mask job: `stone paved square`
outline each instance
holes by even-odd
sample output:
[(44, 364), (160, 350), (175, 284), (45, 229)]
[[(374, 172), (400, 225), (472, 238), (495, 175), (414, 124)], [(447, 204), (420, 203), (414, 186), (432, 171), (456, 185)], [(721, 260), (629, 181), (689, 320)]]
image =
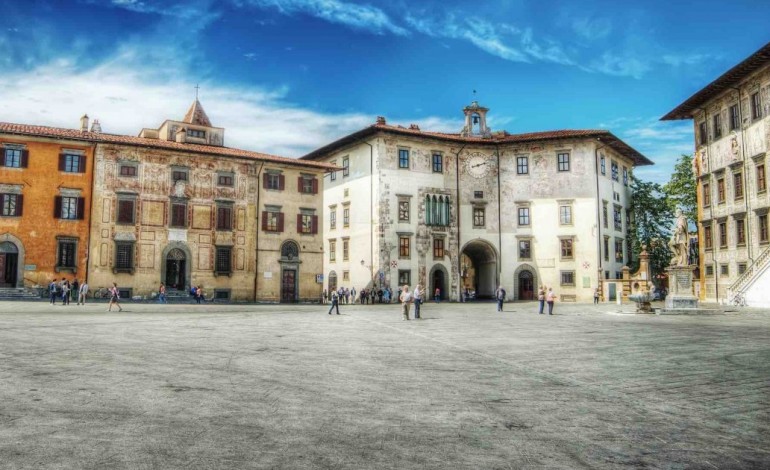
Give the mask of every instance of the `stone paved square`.
[(106, 313), (104, 304), (62, 307), (38, 302), (0, 303), (0, 469), (76, 468), (80, 469), (253, 468), (350, 469), (683, 468), (770, 468), (770, 314), (756, 309), (711, 316), (620, 315), (616, 305), (557, 305), (554, 317), (537, 315), (535, 303), (506, 304), (506, 312), (496, 314), (494, 304), (426, 304), (420, 321), (401, 322), (399, 306), (341, 306), (342, 316), (328, 316), (323, 306), (185, 305), (126, 304), (123, 313)]

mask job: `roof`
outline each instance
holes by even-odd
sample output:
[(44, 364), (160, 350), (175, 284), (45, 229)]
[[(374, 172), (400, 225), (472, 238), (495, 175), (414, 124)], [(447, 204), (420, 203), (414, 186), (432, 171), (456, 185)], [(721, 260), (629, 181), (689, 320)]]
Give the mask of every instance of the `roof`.
[(661, 118), (661, 120), (673, 120), (692, 119), (696, 110), (702, 108), (704, 104), (716, 97), (725, 91), (734, 87), (747, 77), (758, 70), (770, 64), (770, 43), (768, 43), (743, 61), (726, 72), (718, 78), (696, 93)]
[(639, 152), (607, 130), (559, 130), (517, 134), (510, 134), (504, 131), (493, 133), (491, 138), (476, 136), (465, 137), (457, 133), (446, 133), (422, 131), (418, 128), (409, 128), (385, 124), (379, 122), (341, 138), (302, 157), (303, 160), (315, 160), (321, 158), (338, 149), (370, 136), (378, 132), (384, 132), (412, 136), (427, 137), (450, 142), (467, 143), (479, 145), (498, 145), (566, 139), (585, 138), (595, 138), (633, 161), (635, 166), (651, 165), (655, 164)]
[(183, 122), (190, 124), (208, 127), (213, 127), (201, 104), (197, 98), (196, 99), (187, 112), (183, 118)]
[(118, 144), (171, 150), (216, 156), (234, 157), (281, 164), (309, 167), (326, 170), (335, 170), (337, 166), (321, 162), (309, 161), (232, 148), (189, 143), (183, 143), (123, 135), (89, 132), (72, 129), (0, 122), (0, 133), (27, 136), (34, 136), (66, 139), (94, 143), (101, 143)]

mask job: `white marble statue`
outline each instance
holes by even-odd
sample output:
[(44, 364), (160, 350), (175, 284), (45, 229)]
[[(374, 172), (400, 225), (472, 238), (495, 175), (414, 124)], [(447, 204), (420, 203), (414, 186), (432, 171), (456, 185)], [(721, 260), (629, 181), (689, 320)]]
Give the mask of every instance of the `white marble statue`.
[(688, 223), (686, 218), (682, 213), (681, 209), (677, 209), (675, 215), (676, 215), (676, 219), (673, 231), (668, 245), (672, 252), (671, 266), (688, 266), (688, 244), (689, 240), (688, 233)]

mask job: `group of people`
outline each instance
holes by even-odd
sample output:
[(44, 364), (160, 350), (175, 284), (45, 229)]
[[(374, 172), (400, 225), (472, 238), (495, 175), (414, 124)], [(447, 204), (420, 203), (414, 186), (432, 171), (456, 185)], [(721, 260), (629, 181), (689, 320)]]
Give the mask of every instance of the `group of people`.
[(89, 290), (89, 286), (87, 282), (80, 283), (76, 277), (72, 282), (65, 278), (60, 279), (62, 280), (53, 279), (48, 286), (49, 297), (51, 305), (55, 305), (58, 298), (61, 299), (62, 305), (69, 305), (72, 298), (76, 299), (77, 305), (85, 304), (86, 297)]
[(541, 285), (538, 289), (539, 314), (544, 314), (544, 308), (546, 303), (548, 306), (548, 315), (553, 315), (553, 308), (556, 297), (556, 295), (550, 287), (546, 288), (546, 286)]

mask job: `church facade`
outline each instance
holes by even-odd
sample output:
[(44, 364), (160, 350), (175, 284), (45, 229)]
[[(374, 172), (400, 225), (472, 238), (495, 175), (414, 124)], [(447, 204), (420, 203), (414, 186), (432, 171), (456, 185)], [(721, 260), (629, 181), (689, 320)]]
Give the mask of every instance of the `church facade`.
[[(469, 297), (491, 298), (499, 285), (506, 289), (509, 299), (535, 299), (538, 285), (551, 286), (563, 301), (590, 301), (600, 279), (620, 279), (623, 266), (630, 260), (629, 228), (631, 199), (630, 180), (633, 167), (653, 163), (606, 130), (570, 130), (521, 134), (491, 131), (486, 124), (487, 109), (475, 102), (464, 109), (465, 128), (457, 134), (423, 131), (417, 126), (402, 127), (388, 124), (382, 117), (376, 123), (303, 156), (303, 160), (326, 162), (343, 168), (331, 174), (324, 187), (324, 287), (379, 288), (421, 284), (432, 298), (437, 289), (441, 298), (453, 300)], [(613, 282), (604, 282), (606, 299), (618, 295)]]

